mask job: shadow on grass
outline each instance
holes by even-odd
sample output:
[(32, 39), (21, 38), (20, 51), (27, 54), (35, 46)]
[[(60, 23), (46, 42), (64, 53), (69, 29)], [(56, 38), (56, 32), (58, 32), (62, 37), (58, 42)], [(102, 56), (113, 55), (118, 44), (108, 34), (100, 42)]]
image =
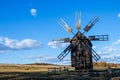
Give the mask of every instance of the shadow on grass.
[[(70, 71), (64, 72), (49, 72), (51, 73), (45, 72), (0, 72), (0, 80), (109, 80), (114, 77), (120, 77), (120, 71), (116, 70), (114, 70), (114, 74), (112, 75), (108, 75), (107, 73), (105, 74), (103, 73), (107, 71), (102, 71), (104, 72), (97, 71), (89, 73), (89, 75), (87, 75), (81, 76), (80, 73), (76, 74), (73, 72), (68, 72)], [(99, 72), (101, 73), (96, 73)]]
[[(37, 79), (42, 80), (62, 80), (68, 78), (67, 76), (69, 76), (67, 74), (63, 73), (58, 73), (60, 72), (55, 73), (41, 72), (0, 72), (0, 80), (4, 79), (8, 80), (6, 79), (13, 80), (19, 80), (17, 79), (26, 80), (39, 80)], [(71, 80), (73, 80), (72, 78)]]

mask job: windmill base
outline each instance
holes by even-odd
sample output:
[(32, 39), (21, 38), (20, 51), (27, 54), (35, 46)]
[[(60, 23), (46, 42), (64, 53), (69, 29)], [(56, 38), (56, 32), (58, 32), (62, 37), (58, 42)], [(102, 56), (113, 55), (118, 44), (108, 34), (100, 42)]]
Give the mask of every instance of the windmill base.
[(75, 67), (75, 70), (92, 70), (94, 68), (92, 67), (86, 67), (88, 68), (80, 67)]

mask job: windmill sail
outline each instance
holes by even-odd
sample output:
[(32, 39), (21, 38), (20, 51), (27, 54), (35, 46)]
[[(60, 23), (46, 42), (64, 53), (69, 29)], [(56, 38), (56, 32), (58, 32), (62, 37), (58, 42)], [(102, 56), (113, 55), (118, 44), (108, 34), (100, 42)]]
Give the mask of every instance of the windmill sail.
[(61, 61), (62, 59), (63, 61), (63, 59), (71, 50), (72, 44), (70, 44), (64, 51), (59, 54), (57, 58)]
[(68, 24), (61, 18), (58, 22), (67, 32), (72, 33), (72, 30)]
[(92, 49), (92, 55), (93, 59), (97, 62), (101, 57), (96, 53), (94, 49)]
[(93, 36), (89, 36), (89, 40), (94, 41), (108, 41), (109, 37), (108, 39), (108, 35), (91, 35)]
[(76, 25), (76, 29), (79, 30), (80, 30), (81, 26), (81, 13), (80, 12), (76, 12), (76, 23), (77, 21)]
[(58, 41), (63, 43), (68, 42), (70, 42), (71, 39), (69, 38), (58, 38), (60, 39), (55, 39), (52, 41)]
[(95, 24), (96, 23), (99, 21), (99, 17), (93, 17), (95, 18), (91, 18), (93, 19), (88, 23), (84, 29), (85, 32), (88, 32)]
[[(72, 49), (73, 45), (72, 46), (72, 42), (64, 51), (59, 54), (57, 58), (61, 61)], [(71, 40), (72, 40), (80, 33), (79, 30)]]

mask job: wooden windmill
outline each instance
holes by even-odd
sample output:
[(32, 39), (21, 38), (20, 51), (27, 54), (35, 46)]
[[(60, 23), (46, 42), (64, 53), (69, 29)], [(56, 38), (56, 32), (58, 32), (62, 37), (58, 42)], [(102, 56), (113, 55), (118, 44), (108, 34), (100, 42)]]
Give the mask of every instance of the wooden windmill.
[(91, 41), (108, 41), (108, 35), (95, 35), (87, 37), (86, 38), (85, 33), (89, 31), (99, 20), (99, 17), (96, 17), (92, 18), (90, 22), (85, 26), (84, 31), (85, 32), (80, 32), (81, 24), (81, 15), (78, 11), (76, 17), (77, 19), (76, 28), (78, 31), (75, 35), (72, 30), (68, 24), (62, 19), (60, 19), (59, 24), (62, 25), (63, 28), (68, 32), (73, 34), (74, 35), (72, 39), (68, 38), (62, 38), (54, 40), (55, 41), (70, 42), (70, 43), (67, 48), (60, 53), (57, 58), (60, 60), (64, 60), (62, 59), (69, 53), (71, 53), (71, 65), (73, 68), (74, 66), (76, 70), (89, 69), (93, 69), (93, 60), (97, 61), (101, 58), (100, 57), (95, 51), (92, 47), (92, 45)]

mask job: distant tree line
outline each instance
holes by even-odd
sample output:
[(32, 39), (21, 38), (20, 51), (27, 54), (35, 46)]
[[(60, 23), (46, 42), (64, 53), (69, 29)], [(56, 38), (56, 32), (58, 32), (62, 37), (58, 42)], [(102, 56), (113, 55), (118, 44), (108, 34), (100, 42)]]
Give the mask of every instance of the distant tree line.
[(93, 65), (95, 67), (118, 67), (118, 64), (112, 63), (100, 62), (94, 62)]

